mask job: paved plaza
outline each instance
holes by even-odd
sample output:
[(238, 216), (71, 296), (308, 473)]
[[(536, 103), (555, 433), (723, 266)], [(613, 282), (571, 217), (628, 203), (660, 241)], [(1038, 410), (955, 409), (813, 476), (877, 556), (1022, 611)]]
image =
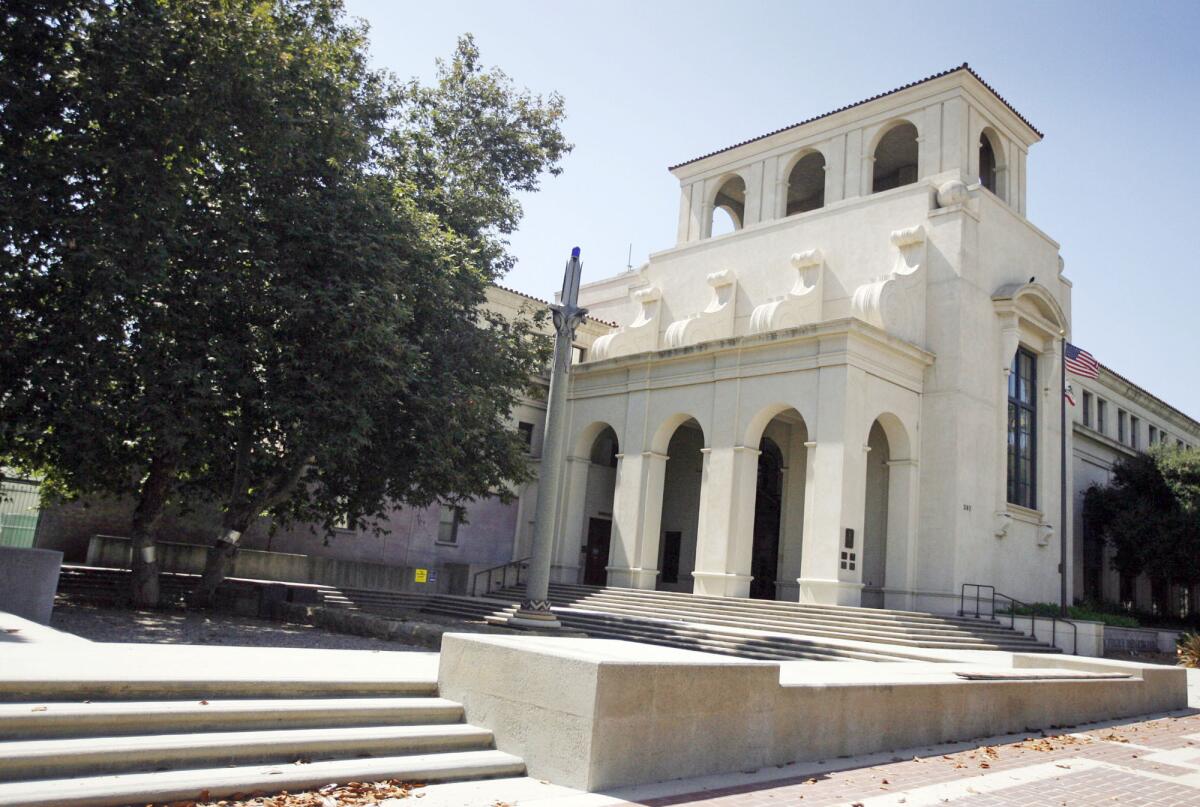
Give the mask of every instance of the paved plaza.
[(616, 791), (609, 794), (585, 794), (526, 779), (440, 785), (424, 788), (422, 807), (561, 805), (565, 807), (606, 807), (626, 804), (647, 807), (774, 807), (778, 805), (859, 805), (871, 807), (955, 804), (964, 807), (1024, 807), (1028, 805), (1160, 805), (1174, 807), (1200, 804), (1200, 710), (1193, 709), (1143, 720), (1128, 720), (1078, 727), (1055, 733), (999, 737), (977, 744), (962, 743), (818, 763), (792, 765), (776, 770), (674, 782)]

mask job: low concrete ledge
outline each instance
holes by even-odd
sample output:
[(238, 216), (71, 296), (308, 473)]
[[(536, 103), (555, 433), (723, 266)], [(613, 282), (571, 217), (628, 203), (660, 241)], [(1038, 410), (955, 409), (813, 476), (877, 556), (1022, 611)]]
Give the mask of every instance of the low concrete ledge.
[(0, 546), (0, 609), (43, 625), (49, 625), (62, 562), (62, 553), (57, 551), (31, 548)]
[[(1186, 708), (1186, 677), (1183, 670), (1078, 660), (1072, 665), (1048, 656), (996, 653), (994, 663), (884, 664), (832, 662), (789, 665), (786, 683), (781, 683), (781, 665), (609, 640), (445, 634), (439, 670), (440, 694), (464, 705), (468, 722), (493, 730), (499, 749), (524, 757), (531, 776), (588, 791), (880, 751)], [(1077, 677), (1070, 680), (962, 680), (955, 671), (982, 670), (994, 673), (1019, 667)], [(1128, 674), (1127, 678), (1088, 678), (1091, 665), (1096, 672)]]

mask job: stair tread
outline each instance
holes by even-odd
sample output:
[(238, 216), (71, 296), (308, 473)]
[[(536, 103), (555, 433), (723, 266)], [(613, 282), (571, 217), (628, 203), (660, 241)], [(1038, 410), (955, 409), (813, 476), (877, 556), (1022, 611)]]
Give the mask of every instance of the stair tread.
[(29, 702), (0, 704), (0, 740), (79, 736), (100, 733), (127, 735), (156, 733), (182, 733), (205, 730), (243, 730), (332, 725), (441, 724), (459, 721), (464, 713), (461, 705), (445, 698), (334, 698), (328, 699), (172, 701)]
[(36, 761), (68, 756), (80, 763), (93, 759), (124, 757), (129, 765), (137, 764), (139, 754), (150, 754), (150, 762), (164, 762), (172, 752), (205, 751), (269, 750), (299, 754), (321, 751), (323, 755), (337, 752), (340, 747), (368, 741), (402, 743), (406, 741), (449, 740), (491, 744), (492, 732), (464, 723), (426, 725), (331, 727), (237, 731), (204, 731), (192, 733), (150, 734), (123, 736), (97, 736), (10, 741), (0, 742), (0, 772), (12, 772)]
[(324, 760), (301, 765), (279, 764), (209, 768), (23, 781), (0, 784), (0, 807), (103, 807), (135, 801), (141, 803), (198, 799), (205, 791), (210, 799), (234, 794), (266, 793), (321, 787), (331, 782), (368, 781), (391, 779), (425, 782), (522, 775), (526, 769), (521, 758), (496, 750), (479, 750), (358, 759)]

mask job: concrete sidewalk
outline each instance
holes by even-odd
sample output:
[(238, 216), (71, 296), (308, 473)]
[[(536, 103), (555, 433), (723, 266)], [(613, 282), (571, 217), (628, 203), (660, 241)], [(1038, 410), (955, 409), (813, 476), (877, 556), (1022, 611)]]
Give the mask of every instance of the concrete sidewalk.
[[(773, 768), (749, 773), (704, 777), (595, 793), (580, 792), (526, 777), (428, 786), (421, 791), (423, 807), (487, 807), (498, 804), (540, 807), (608, 807), (612, 805), (647, 807), (766, 807), (770, 805), (858, 805), (870, 807), (960, 804), (964, 807), (1018, 807), (1049, 805), (1073, 807), (1200, 804), (1200, 712), (1193, 710), (1134, 721), (1117, 721), (1080, 726), (1059, 734), (1006, 735), (972, 741)], [(401, 807), (402, 802), (391, 800), (388, 807)]]

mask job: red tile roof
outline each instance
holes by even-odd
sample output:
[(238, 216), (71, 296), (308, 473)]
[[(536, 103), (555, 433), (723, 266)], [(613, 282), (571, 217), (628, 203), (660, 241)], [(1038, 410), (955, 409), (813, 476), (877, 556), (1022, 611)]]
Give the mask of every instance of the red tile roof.
[[(548, 307), (551, 304), (546, 300), (498, 283), (492, 283), (494, 287)], [(605, 320), (588, 314), (586, 319), (615, 328), (620, 326), (616, 322)]]
[(834, 110), (732, 145), (671, 166), (667, 170), (672, 170), (774, 135), (833, 115), (841, 112), (934, 80), (959, 71), (966, 71), (976, 79), (1033, 131), (1037, 134), (1039, 139), (1045, 136), (1035, 127), (965, 62), (961, 65), (941, 72)]

